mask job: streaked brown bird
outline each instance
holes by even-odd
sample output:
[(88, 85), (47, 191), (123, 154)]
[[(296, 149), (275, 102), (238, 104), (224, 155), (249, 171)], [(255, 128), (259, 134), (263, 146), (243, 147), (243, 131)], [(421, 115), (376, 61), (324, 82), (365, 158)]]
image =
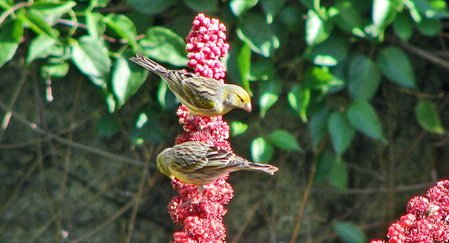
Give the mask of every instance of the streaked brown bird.
[(130, 60), (158, 75), (167, 83), (170, 90), (174, 93), (181, 103), (187, 107), (192, 114), (214, 117), (223, 115), (236, 108), (242, 109), (248, 112), (252, 110), (250, 95), (244, 89), (239, 86), (231, 84), (220, 84), (217, 80), (200, 76), (183, 70), (173, 70), (167, 69), (154, 61), (138, 53), (135, 57), (131, 57)]
[(173, 180), (175, 178), (187, 184), (199, 185), (203, 185), (211, 183), (229, 173), (240, 170), (253, 171), (261, 171), (273, 175), (278, 169), (277, 167), (267, 164), (254, 163), (225, 150), (214, 147), (201, 142), (191, 141), (182, 143), (166, 149), (157, 156), (157, 167), (159, 171)]

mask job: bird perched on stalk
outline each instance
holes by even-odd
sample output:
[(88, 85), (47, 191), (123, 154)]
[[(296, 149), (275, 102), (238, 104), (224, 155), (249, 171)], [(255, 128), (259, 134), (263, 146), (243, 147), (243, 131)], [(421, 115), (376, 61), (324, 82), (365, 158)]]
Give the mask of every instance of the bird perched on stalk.
[(173, 70), (167, 69), (154, 61), (138, 53), (135, 57), (131, 57), (130, 60), (158, 75), (167, 83), (170, 90), (174, 93), (181, 103), (187, 107), (192, 114), (206, 116), (221, 116), (238, 107), (250, 113), (252, 109), (250, 95), (244, 89), (239, 86), (231, 84), (221, 84), (216, 80), (211, 78), (203, 77), (199, 75), (182, 70)]
[(238, 156), (231, 152), (211, 146), (201, 142), (189, 141), (164, 150), (157, 157), (157, 167), (159, 171), (173, 180), (175, 178), (187, 184), (199, 185), (203, 185), (211, 183), (229, 173), (240, 170), (253, 171), (261, 171), (273, 175), (278, 169), (277, 167), (267, 164), (254, 163)]

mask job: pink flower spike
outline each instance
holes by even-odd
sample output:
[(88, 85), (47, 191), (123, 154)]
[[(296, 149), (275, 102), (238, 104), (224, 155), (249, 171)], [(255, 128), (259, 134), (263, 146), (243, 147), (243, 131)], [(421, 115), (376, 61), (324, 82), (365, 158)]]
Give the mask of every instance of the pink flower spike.
[[(177, 180), (172, 181), (172, 185), (178, 194), (170, 202), (168, 208), (172, 220), (182, 228), (173, 234), (173, 242), (180, 243), (217, 242), (225, 242), (226, 232), (223, 222), (223, 217), (226, 213), (225, 205), (229, 203), (233, 196), (233, 189), (227, 181), (227, 175), (208, 185), (204, 185), (201, 190), (196, 186), (185, 184)], [(186, 46), (188, 61), (187, 65), (200, 75), (213, 78), (222, 83), (225, 76), (224, 64), (219, 60), (227, 54), (230, 45), (226, 43), (226, 27), (217, 19), (211, 19), (200, 12), (194, 19), (191, 31), (186, 39)], [(231, 147), (228, 141), (229, 135), (229, 125), (220, 117), (207, 117), (191, 115), (186, 107), (182, 105), (178, 108), (177, 114), (184, 131), (176, 139), (177, 144), (189, 141), (199, 141), (230, 151)]]
[[(405, 215), (401, 216), (399, 220), (389, 226), (387, 236), (387, 243), (400, 242), (421, 242), (425, 243), (444, 242), (449, 242), (449, 180), (444, 180), (439, 182), (434, 186), (428, 190), (426, 196), (418, 196), (411, 199), (407, 206), (407, 212)], [(370, 241), (377, 243), (378, 241)]]

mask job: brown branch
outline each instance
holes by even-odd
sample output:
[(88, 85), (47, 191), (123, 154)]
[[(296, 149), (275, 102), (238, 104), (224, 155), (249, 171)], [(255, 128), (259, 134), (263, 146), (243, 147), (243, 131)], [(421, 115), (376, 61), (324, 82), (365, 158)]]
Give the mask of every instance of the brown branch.
[(297, 242), (297, 239), (301, 226), (302, 219), (304, 215), (305, 207), (308, 201), (309, 197), (312, 187), (316, 171), (316, 167), (317, 159), (316, 156), (313, 162), (311, 171), (309, 176), (308, 179), (307, 185), (305, 190), (303, 196), (298, 205), (297, 214), (296, 218), (293, 232), (289, 243), (293, 243)]
[[(126, 205), (121, 208), (115, 213), (111, 215), (111, 216), (96, 227), (91, 230), (90, 231), (71, 241), (69, 242), (74, 243), (75, 243), (84, 241), (97, 233), (102, 229), (113, 222), (119, 217), (122, 215), (134, 205), (140, 196), (136, 194), (136, 196), (129, 201)], [(150, 189), (154, 187), (158, 178), (158, 176), (153, 176), (150, 181), (147, 187), (142, 190), (142, 194), (143, 194), (147, 193)]]
[(258, 208), (260, 207), (262, 200), (258, 200), (257, 203), (252, 206), (249, 212), (249, 214), (248, 216), (243, 223), (239, 228), (239, 230), (232, 240), (231, 242), (234, 243), (241, 242), (239, 241), (243, 233), (249, 224), (252, 220)]
[[(69, 26), (73, 26), (85, 29), (87, 29), (87, 26), (84, 24), (69, 20), (65, 19), (61, 19), (57, 20), (57, 23), (62, 24)], [(120, 39), (116, 38), (103, 34), (102, 37), (107, 41), (111, 43), (116, 43), (127, 44), (128, 42), (128, 40), (124, 39)], [(136, 41), (144, 38), (145, 36), (145, 34), (141, 34), (136, 36)]]
[[(87, 152), (99, 155), (103, 157), (118, 161), (135, 165), (139, 166), (143, 166), (143, 161), (134, 159), (118, 155), (96, 148), (76, 142), (71, 141), (49, 132), (41, 128), (35, 123), (29, 121), (25, 118), (12, 110), (12, 117), (35, 132), (42, 135), (45, 135), (53, 140), (57, 141), (61, 144), (74, 147), (81, 150)], [(0, 100), (0, 109), (7, 111), (7, 106)]]
[(119, 217), (132, 207), (135, 202), (135, 197), (134, 199), (129, 201), (126, 205), (121, 208), (107, 219), (97, 226), (91, 230), (77, 238), (69, 242), (73, 243), (82, 242), (86, 240), (97, 233), (102, 229), (113, 222)]
[(434, 55), (427, 51), (417, 47), (405, 42), (399, 42), (399, 46), (400, 45), (406, 49), (419, 56), (427, 60), (444, 68), (448, 70), (449, 70), (449, 62), (446, 61)]
[[(134, 228), (136, 218), (140, 203), (140, 200), (143, 194), (145, 182), (147, 178), (149, 169), (149, 163), (151, 160), (152, 155), (154, 151), (154, 146), (152, 146), (152, 147), (146, 150), (145, 151), (145, 161), (144, 168), (142, 172), (141, 178), (138, 190), (136, 194), (136, 198), (135, 202), (134, 207), (131, 214), (131, 218), (129, 222), (128, 229), (128, 235), (126, 241), (127, 243), (131, 243), (132, 237), (132, 235)], [(157, 150), (160, 150), (162, 146), (162, 144), (158, 146)]]
[(1, 124), (0, 135), (0, 143), (2, 140), (2, 138), (5, 130), (8, 128), (12, 113), (12, 111), (14, 107), (21, 90), (23, 85), (27, 79), (28, 77), (29, 71), (26, 69), (21, 72), (21, 75), (16, 87), (16, 88), (13, 93), (11, 99), (7, 108)]

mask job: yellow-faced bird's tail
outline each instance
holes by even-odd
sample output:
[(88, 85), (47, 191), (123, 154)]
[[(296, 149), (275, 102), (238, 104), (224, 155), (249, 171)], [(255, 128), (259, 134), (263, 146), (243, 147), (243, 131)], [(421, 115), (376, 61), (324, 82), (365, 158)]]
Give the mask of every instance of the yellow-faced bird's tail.
[(278, 168), (269, 164), (264, 164), (256, 163), (248, 162), (250, 163), (246, 163), (243, 169), (245, 170), (258, 171), (259, 171), (272, 175), (277, 171), (278, 171)]
[(139, 65), (162, 77), (167, 76), (167, 74), (169, 71), (164, 67), (152, 60), (151, 59), (146, 57), (141, 54), (136, 54), (136, 56), (134, 57), (129, 58), (130, 60)]

